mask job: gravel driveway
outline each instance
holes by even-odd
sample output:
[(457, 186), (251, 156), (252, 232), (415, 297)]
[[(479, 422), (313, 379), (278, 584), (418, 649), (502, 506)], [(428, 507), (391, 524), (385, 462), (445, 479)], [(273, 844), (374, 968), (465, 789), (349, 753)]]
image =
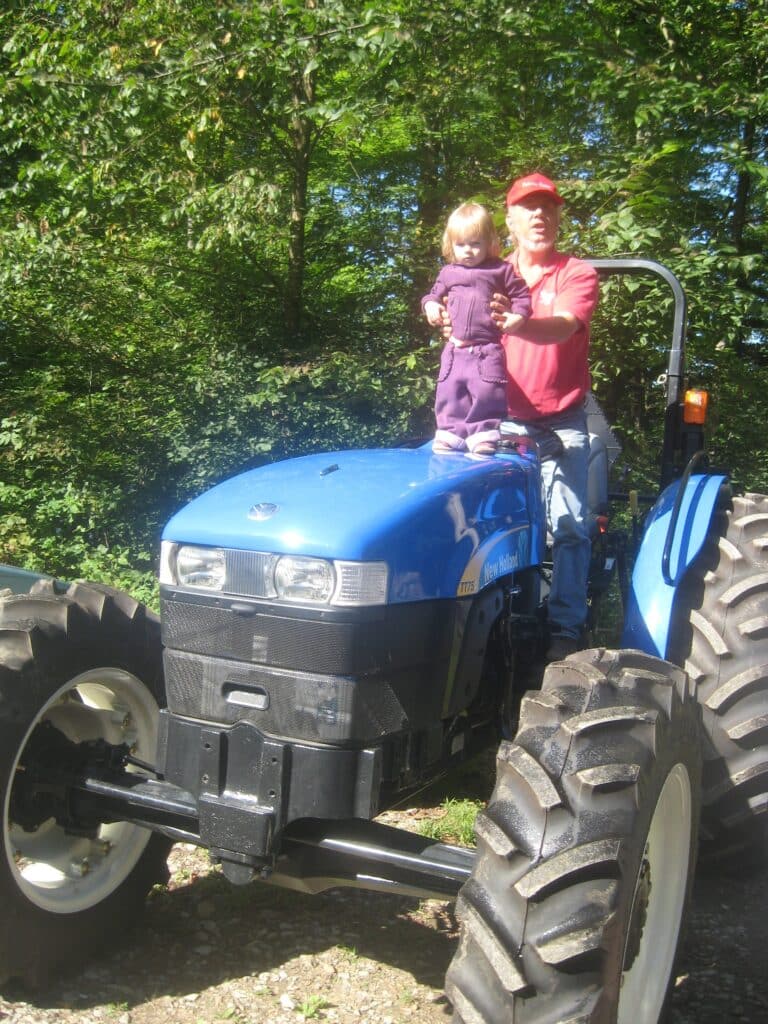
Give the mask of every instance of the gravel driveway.
[[(8, 990), (0, 1000), (0, 1020), (5, 1024), (266, 1024), (294, 1024), (306, 1020), (358, 1024), (449, 1024), (450, 1012), (442, 994), (442, 980), (457, 940), (451, 904), (342, 890), (320, 896), (306, 897), (258, 884), (236, 889), (208, 866), (206, 854), (191, 847), (176, 846), (171, 856), (172, 886), (151, 896), (145, 921), (124, 946), (34, 1000)], [(699, 878), (686, 955), (674, 994), (670, 1024), (768, 1023), (768, 873), (746, 879)]]
[(730, 1024), (734, 1022), (768, 1023), (768, 867), (760, 873), (742, 879), (699, 875), (694, 892), (693, 911), (683, 958), (672, 1003), (671, 1024)]

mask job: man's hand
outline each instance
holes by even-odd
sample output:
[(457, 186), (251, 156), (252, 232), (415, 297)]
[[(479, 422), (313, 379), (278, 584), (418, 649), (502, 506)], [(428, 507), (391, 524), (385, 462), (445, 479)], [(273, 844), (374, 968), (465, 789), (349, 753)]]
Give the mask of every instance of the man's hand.
[[(510, 330), (506, 319), (514, 315), (510, 313), (511, 307), (510, 299), (506, 295), (498, 293), (494, 293), (490, 304), (491, 316), (498, 327), (503, 330)], [(519, 317), (518, 322), (525, 318)]]
[(494, 293), (490, 304), (491, 316), (495, 324), (500, 328), (503, 333), (512, 333), (514, 329), (518, 328), (527, 321), (526, 317), (511, 312), (511, 302), (508, 296), (498, 293)]
[[(561, 311), (547, 317), (533, 317), (526, 319), (521, 318), (518, 322), (514, 333), (525, 340), (538, 344), (559, 344), (569, 339), (582, 325), (580, 320), (571, 312)], [(505, 317), (513, 315), (509, 312), (511, 304), (506, 296), (495, 293), (490, 304), (492, 319), (504, 331), (510, 331), (505, 325)]]

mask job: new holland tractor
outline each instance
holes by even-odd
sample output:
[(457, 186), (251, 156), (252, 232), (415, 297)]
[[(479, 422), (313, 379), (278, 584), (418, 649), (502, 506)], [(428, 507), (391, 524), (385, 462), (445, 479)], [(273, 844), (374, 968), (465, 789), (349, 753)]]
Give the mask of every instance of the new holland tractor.
[[(708, 470), (700, 451), (702, 428), (684, 395), (685, 295), (676, 278), (657, 262), (594, 261), (601, 274), (656, 274), (672, 288), (676, 311), (666, 379), (666, 415), (659, 494), (645, 517), (637, 549), (599, 528), (608, 494), (604, 436), (594, 438), (595, 535), (591, 600), (596, 605), (615, 567), (626, 602), (620, 649), (592, 647), (535, 673), (547, 641), (545, 609), (549, 571), (537, 452), (524, 438), (508, 437), (495, 458), (432, 454), (430, 446), (320, 453), (267, 465), (225, 481), (175, 514), (162, 538), (159, 619), (127, 595), (97, 584), (15, 577), (0, 603), (0, 797), (4, 830), (0, 855), (0, 978), (40, 985), (51, 971), (83, 965), (90, 950), (108, 947), (138, 914), (148, 890), (166, 878), (166, 856), (174, 840), (205, 846), (233, 884), (259, 882), (312, 892), (347, 886), (456, 900), (461, 937), (445, 983), (457, 1023), (655, 1022), (662, 1016), (692, 884), (697, 849), (712, 859), (759, 855), (765, 832), (768, 778), (768, 498), (732, 494), (725, 474)], [(496, 785), (476, 824), (477, 850), (447, 845), (376, 822), (379, 813), (490, 742), (498, 746)]]

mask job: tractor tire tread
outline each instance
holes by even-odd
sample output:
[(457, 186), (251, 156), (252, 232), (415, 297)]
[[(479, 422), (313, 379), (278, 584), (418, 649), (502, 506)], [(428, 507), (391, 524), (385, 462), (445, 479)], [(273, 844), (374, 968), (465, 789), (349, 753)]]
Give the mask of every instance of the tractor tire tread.
[[(638, 652), (580, 651), (546, 670), (542, 697), (534, 692), (524, 698), (516, 743), (502, 742), (497, 763), (497, 781), (489, 803), (477, 820), (478, 859), (456, 905), (461, 929), (459, 949), (448, 971), (446, 989), (458, 1022), (490, 1024), (548, 1024), (608, 1021), (616, 998), (624, 940), (619, 924), (627, 919), (628, 877), (634, 892), (634, 874), (627, 868), (637, 861), (637, 827), (643, 828), (643, 795), (679, 756), (687, 764), (693, 792), (699, 791), (699, 708), (683, 671)], [(688, 889), (692, 883), (696, 820), (692, 825)]]

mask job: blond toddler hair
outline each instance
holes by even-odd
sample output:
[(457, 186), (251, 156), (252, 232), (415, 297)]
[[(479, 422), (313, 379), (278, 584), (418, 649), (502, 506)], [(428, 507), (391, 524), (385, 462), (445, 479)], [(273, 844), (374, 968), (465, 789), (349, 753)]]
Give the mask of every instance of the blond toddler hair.
[(500, 253), (500, 242), (494, 223), (489, 213), (482, 205), (475, 203), (463, 203), (450, 214), (443, 234), (442, 245), (442, 254), (447, 263), (454, 263), (453, 243), (471, 239), (483, 240), (487, 245), (489, 256), (498, 257)]

